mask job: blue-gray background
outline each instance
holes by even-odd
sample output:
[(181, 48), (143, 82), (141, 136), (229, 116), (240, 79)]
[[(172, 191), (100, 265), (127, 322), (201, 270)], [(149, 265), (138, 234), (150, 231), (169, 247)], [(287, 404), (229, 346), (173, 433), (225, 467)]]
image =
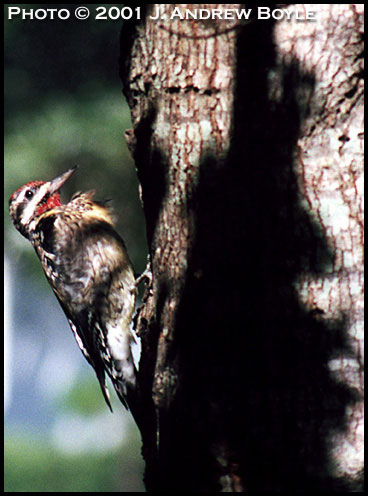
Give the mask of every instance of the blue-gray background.
[[(144, 491), (140, 436), (135, 425), (117, 400), (113, 403), (114, 414), (110, 413), (105, 404), (92, 368), (87, 364), (77, 346), (62, 311), (46, 281), (32, 247), (10, 224), (8, 214), (8, 198), (15, 189), (33, 179), (50, 179), (76, 164), (81, 167), (63, 189), (63, 199), (67, 201), (76, 190), (97, 189), (97, 198), (111, 198), (116, 213), (118, 229), (126, 241), (136, 272), (144, 270), (146, 255), (144, 221), (138, 197), (138, 186), (134, 165), (125, 144), (124, 131), (130, 127), (129, 110), (122, 94), (118, 71), (119, 35), (123, 20), (95, 21), (92, 14), (88, 20), (80, 21), (71, 16), (68, 20), (37, 20), (18, 16), (8, 20), (8, 4), (5, 8), (5, 162), (4, 168), (5, 284), (5, 491), (105, 492), (116, 491)], [(22, 9), (68, 8), (72, 13), (79, 4), (18, 4)], [(97, 5), (85, 4), (93, 12)]]

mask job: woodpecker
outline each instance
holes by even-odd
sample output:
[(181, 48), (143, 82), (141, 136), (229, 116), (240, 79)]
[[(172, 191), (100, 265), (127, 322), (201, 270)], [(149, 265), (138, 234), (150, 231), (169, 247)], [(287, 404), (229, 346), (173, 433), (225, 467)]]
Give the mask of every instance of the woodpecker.
[(75, 193), (68, 204), (62, 204), (60, 197), (59, 190), (75, 171), (76, 166), (50, 181), (32, 181), (21, 187), (11, 195), (9, 202), (10, 216), (17, 230), (31, 242), (40, 260), (44, 272), (67, 318), (78, 345), (86, 359), (94, 369), (100, 384), (102, 392), (107, 404), (112, 412), (107, 386), (105, 382), (105, 372), (107, 373), (121, 402), (128, 409), (126, 398), (130, 391), (134, 391), (136, 387), (136, 371), (131, 351), (131, 347), (134, 337), (129, 327), (135, 306), (136, 288), (134, 273), (124, 242), (115, 229), (111, 215), (111, 210), (102, 202), (93, 201), (95, 190)]

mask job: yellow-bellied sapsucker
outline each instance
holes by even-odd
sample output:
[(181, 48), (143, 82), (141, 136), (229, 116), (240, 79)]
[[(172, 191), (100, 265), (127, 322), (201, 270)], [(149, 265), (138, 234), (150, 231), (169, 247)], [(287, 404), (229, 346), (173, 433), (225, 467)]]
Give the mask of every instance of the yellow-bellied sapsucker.
[(47, 278), (66, 315), (79, 347), (95, 371), (105, 399), (110, 409), (109, 393), (105, 383), (105, 372), (107, 372), (122, 403), (127, 407), (126, 398), (129, 391), (135, 390), (136, 380), (136, 373), (130, 345), (134, 339), (129, 327), (135, 306), (136, 290), (134, 272), (124, 242), (115, 230), (109, 210), (102, 202), (93, 201), (94, 191), (75, 194), (69, 203), (61, 204), (59, 190), (75, 171), (76, 166), (51, 181), (33, 181), (23, 186), (11, 195), (9, 203), (10, 215), (15, 226), (32, 244), (40, 260)]

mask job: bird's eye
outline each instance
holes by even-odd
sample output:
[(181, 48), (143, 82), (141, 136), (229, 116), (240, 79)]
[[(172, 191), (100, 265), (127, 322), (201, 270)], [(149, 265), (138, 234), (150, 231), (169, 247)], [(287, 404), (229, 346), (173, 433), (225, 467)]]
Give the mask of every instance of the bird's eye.
[(28, 199), (31, 199), (32, 198), (34, 193), (33, 192), (32, 190), (28, 189), (25, 193), (25, 197)]

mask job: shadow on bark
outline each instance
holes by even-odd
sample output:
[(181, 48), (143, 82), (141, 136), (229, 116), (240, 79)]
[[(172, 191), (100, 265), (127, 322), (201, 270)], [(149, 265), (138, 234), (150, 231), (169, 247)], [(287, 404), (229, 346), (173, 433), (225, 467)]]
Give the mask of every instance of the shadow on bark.
[(238, 44), (238, 67), (233, 139), (228, 164), (220, 167), (209, 154), (201, 163), (199, 186), (188, 208), (196, 212), (197, 233), (188, 267), (187, 288), (177, 315), (177, 345), (182, 381), (172, 415), (164, 452), (179, 455), (164, 461), (167, 489), (177, 489), (177, 480), (185, 491), (218, 490), (211, 485), (219, 472), (243, 480), (245, 491), (304, 491), (347, 490), (346, 485), (329, 477), (328, 440), (330, 435), (345, 428), (345, 410), (354, 400), (353, 392), (332, 378), (327, 367), (328, 360), (338, 351), (347, 347), (344, 316), (338, 321), (327, 322), (303, 307), (299, 301), (293, 283), (303, 273), (323, 275), (333, 262), (333, 254), (321, 229), (300, 205), (293, 161), (293, 155), (303, 119), (308, 112), (307, 94), (313, 92), (314, 76), (301, 71), (295, 59), (283, 68), (282, 97), (277, 104), (268, 97), (275, 57), (272, 39), (272, 24), (254, 23), (245, 28)]
[[(309, 312), (299, 300), (293, 283), (303, 274), (324, 275), (332, 265), (334, 256), (322, 231), (300, 204), (293, 156), (303, 120), (309, 114), (308, 101), (314, 90), (314, 75), (303, 73), (295, 59), (277, 73), (272, 34), (273, 23), (255, 22), (244, 27), (238, 42), (234, 127), (230, 153), (226, 164), (221, 164), (209, 153), (201, 158), (199, 183), (196, 192), (183, 207), (184, 215), (195, 215), (196, 234), (190, 257), (184, 291), (176, 317), (175, 341), (170, 346), (170, 359), (178, 365), (180, 387), (169, 410), (160, 412), (160, 453), (156, 453), (154, 411), (151, 395), (152, 378), (155, 368), (155, 352), (160, 331), (160, 317), (170, 290), (170, 281), (161, 281), (157, 308), (145, 312), (156, 316), (155, 323), (147, 322), (147, 333), (141, 328), (143, 347), (140, 381), (147, 404), (143, 409), (149, 418), (142, 429), (144, 455), (147, 461), (146, 481), (148, 490), (217, 491), (219, 478), (233, 488), (238, 484), (243, 491), (349, 491), (348, 481), (334, 480), (329, 474), (328, 442), (332, 433), (345, 429), (345, 408), (356, 400), (353, 391), (333, 379), (328, 370), (328, 360), (341, 350), (348, 355), (345, 318), (328, 322), (317, 312)], [(156, 111), (151, 109), (135, 131), (136, 144), (134, 153), (144, 194), (148, 241), (151, 246), (161, 206), (167, 192), (166, 182), (168, 162), (163, 151), (151, 150), (151, 140)], [(278, 98), (270, 98), (270, 92), (277, 84), (281, 90)]]

